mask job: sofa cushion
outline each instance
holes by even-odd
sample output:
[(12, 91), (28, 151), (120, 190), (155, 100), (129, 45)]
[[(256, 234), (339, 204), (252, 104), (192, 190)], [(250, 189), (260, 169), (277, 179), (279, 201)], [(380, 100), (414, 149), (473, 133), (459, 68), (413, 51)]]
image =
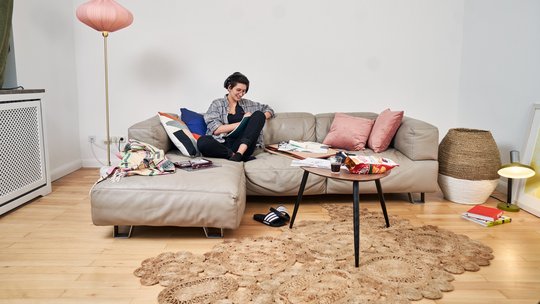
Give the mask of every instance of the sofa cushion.
[[(394, 148), (390, 148), (382, 152), (375, 155), (388, 158), (400, 165), (392, 169), (390, 175), (381, 179), (381, 184), (383, 193), (431, 192), (435, 192), (440, 189), (437, 182), (438, 170), (438, 162), (430, 160), (422, 161), (413, 161)], [(327, 194), (339, 194), (352, 193), (352, 186), (350, 182), (334, 179), (328, 179), (327, 184)], [(377, 193), (377, 191), (375, 183), (361, 183), (360, 188), (360, 193)], [(355, 151), (354, 153), (358, 155), (374, 155), (373, 150), (367, 149), (363, 151)]]
[(367, 144), (369, 148), (378, 153), (386, 150), (389, 146), (395, 134), (401, 123), (403, 116), (404, 111), (390, 111), (390, 109), (387, 109), (380, 113), (375, 122), (371, 131)]
[(394, 138), (393, 146), (406, 156), (412, 160), (438, 160), (438, 155), (439, 135), (437, 127), (423, 121), (405, 116)]
[(323, 141), (323, 144), (329, 145), (334, 148), (357, 151), (364, 149), (374, 122), (373, 120), (365, 118), (351, 116), (343, 113), (336, 113), (333, 121), (330, 130)]
[[(244, 162), (244, 169), (246, 177), (246, 190), (248, 195), (271, 196), (279, 195), (282, 196), (296, 196), (301, 182), (304, 171), (300, 168), (290, 166), (292, 159), (286, 156), (273, 154), (268, 152), (262, 152), (258, 149), (256, 155), (256, 160)], [(305, 189), (304, 195), (324, 194), (326, 190), (326, 179), (322, 177), (312, 174), (308, 178)]]
[(162, 124), (171, 140), (180, 151), (183, 155), (190, 156), (195, 156), (199, 155), (196, 140), (193, 135), (184, 122), (177, 118), (169, 114), (160, 112), (158, 114), (160, 118)]
[[(335, 113), (321, 113), (315, 115), (316, 122), (316, 142), (322, 143), (329, 131), (331, 126), (334, 119)], [(347, 115), (355, 117), (360, 117), (374, 120), (378, 117), (376, 113), (366, 112), (345, 112)]]
[[(217, 167), (199, 170), (191, 172), (179, 169), (174, 174), (154, 176), (136, 176), (124, 177), (117, 181), (109, 179), (96, 184), (91, 190), (91, 207), (92, 219), (95, 225), (138, 225), (159, 226), (212, 227), (234, 229), (238, 227), (244, 214), (246, 197), (245, 178), (243, 171), (243, 164), (226, 160), (212, 158)], [(178, 150), (174, 150), (165, 156), (172, 161), (179, 161), (189, 159), (179, 154)]]
[(282, 141), (294, 140), (301, 141), (315, 141), (315, 117), (313, 114), (300, 112), (293, 112), (289, 113), (276, 113), (274, 118), (267, 120), (263, 129), (264, 139), (264, 145), (280, 143)]
[(165, 153), (174, 148), (174, 145), (170, 139), (167, 133), (162, 125), (160, 120), (159, 115), (155, 115), (145, 120), (140, 122), (139, 122), (129, 127), (128, 132), (128, 139), (135, 139), (152, 145), (164, 151)]

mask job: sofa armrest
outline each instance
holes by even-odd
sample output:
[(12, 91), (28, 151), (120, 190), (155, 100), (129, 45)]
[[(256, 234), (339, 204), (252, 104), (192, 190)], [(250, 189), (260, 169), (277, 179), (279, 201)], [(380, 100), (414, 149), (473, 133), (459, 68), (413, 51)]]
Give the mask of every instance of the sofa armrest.
[(128, 138), (138, 140), (142, 142), (150, 144), (162, 150), (166, 153), (173, 147), (173, 144), (170, 140), (163, 126), (162, 125), (158, 115), (152, 117), (143, 121), (137, 123), (128, 128)]
[(426, 122), (416, 119), (408, 117), (404, 117), (400, 126), (394, 138), (394, 147), (407, 157), (414, 161), (421, 160), (438, 160), (438, 155), (439, 135), (438, 128)]

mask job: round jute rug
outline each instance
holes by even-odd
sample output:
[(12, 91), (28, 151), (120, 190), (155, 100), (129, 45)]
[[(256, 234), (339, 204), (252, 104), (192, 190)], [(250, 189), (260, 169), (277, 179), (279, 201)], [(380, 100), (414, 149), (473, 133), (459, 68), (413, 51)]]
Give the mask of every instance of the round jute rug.
[(165, 287), (158, 296), (158, 303), (333, 303), (407, 303), (424, 298), (431, 299), (441, 299), (444, 292), (453, 291), (453, 274), (460, 274), (466, 271), (478, 271), (481, 266), (487, 266), (493, 258), (492, 249), (467, 237), (433, 226), (413, 227), (408, 221), (390, 215), (391, 228), (385, 228), (383, 214), (362, 209), (360, 216), (360, 267), (354, 268), (352, 216), (352, 206), (344, 204), (324, 204), (331, 217), (330, 221), (306, 221), (297, 223), (293, 229), (281, 228), (283, 232), (275, 237), (248, 238), (223, 242), (202, 256), (186, 252), (169, 252), (144, 260), (134, 273), (143, 285), (159, 284)]

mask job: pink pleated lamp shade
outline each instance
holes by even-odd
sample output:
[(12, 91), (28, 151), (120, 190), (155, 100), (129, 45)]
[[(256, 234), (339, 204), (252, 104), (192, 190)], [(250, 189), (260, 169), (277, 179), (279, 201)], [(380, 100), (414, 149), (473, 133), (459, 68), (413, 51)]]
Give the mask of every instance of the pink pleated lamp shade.
[(79, 6), (76, 11), (76, 15), (79, 20), (90, 27), (101, 32), (113, 32), (129, 26), (133, 21), (133, 17), (132, 13), (113, 0), (92, 0)]

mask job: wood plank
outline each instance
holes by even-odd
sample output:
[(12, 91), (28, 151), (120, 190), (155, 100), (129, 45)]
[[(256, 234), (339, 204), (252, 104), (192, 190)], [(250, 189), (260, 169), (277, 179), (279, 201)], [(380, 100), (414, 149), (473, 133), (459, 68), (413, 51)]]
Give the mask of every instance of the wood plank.
[[(240, 228), (233, 230), (225, 230), (225, 239), (206, 239), (201, 228), (166, 227), (135, 227), (132, 239), (112, 239), (112, 227), (94, 226), (91, 220), (88, 191), (98, 177), (98, 169), (81, 169), (53, 183), (53, 192), (49, 195), (35, 200), (0, 217), (0, 230), (5, 232), (0, 237), (0, 303), (53, 303), (57, 304), (70, 303), (127, 303), (132, 304), (155, 303), (162, 286), (142, 286), (133, 272), (144, 259), (165, 252), (189, 251), (201, 254), (209, 251), (215, 245), (229, 239), (280, 234), (280, 229), (269, 227), (253, 220), (253, 214), (268, 212), (269, 207), (284, 204), (292, 213), (295, 197), (249, 197)], [(414, 304), (465, 304), (478, 299), (492, 303), (537, 304), (540, 297), (540, 219), (523, 211), (511, 215), (512, 223), (486, 228), (460, 218), (460, 214), (472, 206), (452, 203), (443, 199), (442, 193), (426, 194), (426, 204), (408, 204), (406, 194), (390, 194), (386, 196), (389, 215), (409, 220), (412, 225), (435, 225), (480, 241), (494, 249), (495, 258), (488, 267), (482, 267), (480, 271), (455, 275), (454, 291), (445, 293), (442, 299), (436, 300), (423, 299)], [(330, 202), (352, 205), (350, 195), (329, 195), (325, 196), (305, 196), (296, 221), (317, 220), (321, 221), (330, 220), (330, 215), (320, 204)], [(376, 195), (361, 195), (359, 207), (379, 212), (380, 208)], [(486, 205), (495, 206), (498, 201), (490, 198)], [(495, 193), (499, 198), (505, 195)]]

